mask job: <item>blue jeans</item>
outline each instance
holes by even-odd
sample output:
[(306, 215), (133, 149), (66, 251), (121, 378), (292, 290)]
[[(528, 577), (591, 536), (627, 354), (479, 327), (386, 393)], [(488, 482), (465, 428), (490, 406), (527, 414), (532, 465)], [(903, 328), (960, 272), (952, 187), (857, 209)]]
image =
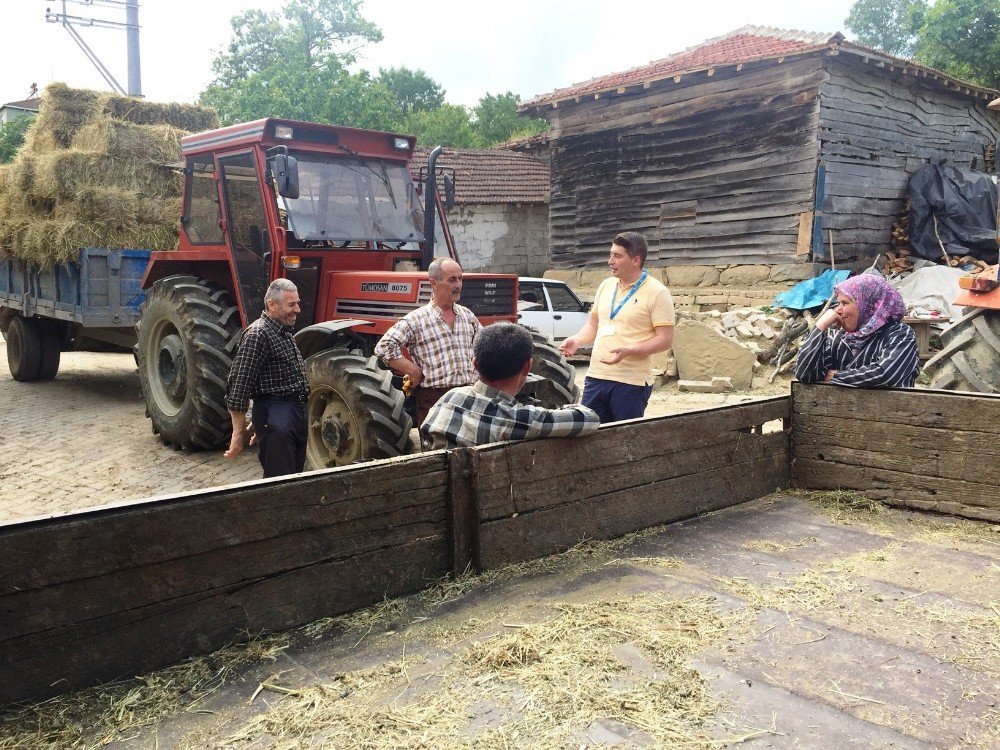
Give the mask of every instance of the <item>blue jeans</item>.
[(267, 478), (302, 472), (304, 467), (307, 439), (306, 405), (284, 401), (262, 398), (254, 400), (252, 418), (258, 443), (258, 457), (264, 471), (263, 476)]
[(652, 391), (652, 385), (634, 385), (590, 377), (586, 377), (581, 403), (595, 411), (599, 416), (602, 424), (612, 422), (642, 417)]

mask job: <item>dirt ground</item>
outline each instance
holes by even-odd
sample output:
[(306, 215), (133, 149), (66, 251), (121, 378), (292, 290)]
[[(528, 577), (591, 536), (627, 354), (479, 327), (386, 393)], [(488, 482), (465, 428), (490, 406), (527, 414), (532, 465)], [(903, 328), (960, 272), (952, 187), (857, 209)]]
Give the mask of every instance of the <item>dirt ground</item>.
[(998, 615), (995, 594), (1000, 588), (1000, 537), (995, 526), (882, 508), (856, 496), (779, 494), (607, 543), (582, 545), (568, 553), (472, 577), (434, 583), (426, 592), (334, 619), (321, 620), (293, 631), (263, 637), (134, 680), (0, 713), (0, 748), (156, 750), (440, 749), (675, 748), (712, 750), (719, 748), (1000, 748)]
[[(20, 383), (13, 380), (7, 367), (5, 342), (0, 339), (0, 522), (56, 514), (133, 499), (183, 492), (260, 478), (260, 468), (254, 453), (249, 450), (232, 462), (222, 458), (221, 451), (189, 454), (164, 447), (151, 431), (140, 394), (135, 362), (129, 353), (64, 352), (58, 376), (51, 382)], [(728, 394), (678, 394), (675, 383), (654, 391), (646, 415), (669, 414), (788, 392), (788, 378), (780, 378), (769, 386), (764, 378), (756, 378), (754, 391)], [(586, 364), (578, 363), (578, 380), (581, 384)]]

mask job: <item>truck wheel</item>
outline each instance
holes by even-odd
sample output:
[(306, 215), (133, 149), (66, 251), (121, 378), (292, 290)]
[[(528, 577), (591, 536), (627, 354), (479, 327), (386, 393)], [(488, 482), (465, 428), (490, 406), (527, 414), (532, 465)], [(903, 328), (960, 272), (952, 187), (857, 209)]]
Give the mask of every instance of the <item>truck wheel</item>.
[(580, 393), (575, 381), (576, 370), (557, 349), (541, 334), (529, 328), (534, 345), (532, 373), (544, 378), (545, 382), (538, 387), (537, 396), (543, 407), (555, 408), (578, 401)]
[(38, 321), (38, 329), (41, 353), (41, 360), (39, 365), (38, 380), (50, 380), (56, 377), (60, 364), (62, 336), (61, 324), (57, 321), (46, 321)]
[(42, 362), (42, 345), (38, 322), (18, 315), (12, 319), (6, 332), (8, 365), (14, 380), (22, 382), (30, 382), (39, 379), (39, 373)]
[(135, 352), (139, 370), (141, 388), (153, 429), (166, 445), (187, 450), (206, 450), (223, 446), (231, 432), (231, 420), (224, 402), (226, 382), (236, 348), (240, 326), (239, 314), (228, 293), (192, 276), (174, 276), (157, 281), (149, 291), (141, 308)]
[(931, 388), (986, 393), (1000, 393), (1000, 311), (985, 309), (976, 309), (960, 318), (942, 333), (944, 348), (926, 363), (923, 371), (931, 377)]
[(323, 469), (371, 459), (392, 457), (412, 452), (413, 444), (410, 438), (411, 420), (405, 411), (403, 393), (391, 386), (391, 372), (380, 369), (374, 357), (366, 358), (343, 348), (316, 353), (305, 360), (305, 367), (310, 389), (307, 411), (309, 431), (306, 460), (306, 470)]

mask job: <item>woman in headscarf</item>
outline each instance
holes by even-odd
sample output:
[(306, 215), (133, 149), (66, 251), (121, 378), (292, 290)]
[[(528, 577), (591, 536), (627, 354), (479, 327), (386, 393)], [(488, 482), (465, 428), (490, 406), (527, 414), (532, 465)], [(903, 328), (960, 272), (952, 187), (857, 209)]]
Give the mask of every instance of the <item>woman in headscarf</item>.
[(805, 383), (823, 382), (865, 388), (913, 387), (919, 370), (918, 348), (913, 330), (901, 322), (905, 312), (905, 305), (899, 292), (878, 274), (863, 274), (848, 279), (834, 287), (837, 305), (821, 315), (798, 353), (795, 369), (796, 378)]

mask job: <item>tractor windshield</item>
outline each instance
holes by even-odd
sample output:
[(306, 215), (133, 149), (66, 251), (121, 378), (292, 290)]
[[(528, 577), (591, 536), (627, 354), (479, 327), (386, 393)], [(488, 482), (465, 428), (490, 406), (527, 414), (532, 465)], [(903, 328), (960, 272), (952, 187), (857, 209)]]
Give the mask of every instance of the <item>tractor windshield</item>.
[(422, 242), (424, 221), (423, 209), (407, 167), (403, 164), (389, 163), (377, 158), (327, 157), (315, 154), (297, 153), (300, 195), (297, 199), (284, 199), (288, 217), (288, 227), (297, 239), (305, 241), (408, 243)]

